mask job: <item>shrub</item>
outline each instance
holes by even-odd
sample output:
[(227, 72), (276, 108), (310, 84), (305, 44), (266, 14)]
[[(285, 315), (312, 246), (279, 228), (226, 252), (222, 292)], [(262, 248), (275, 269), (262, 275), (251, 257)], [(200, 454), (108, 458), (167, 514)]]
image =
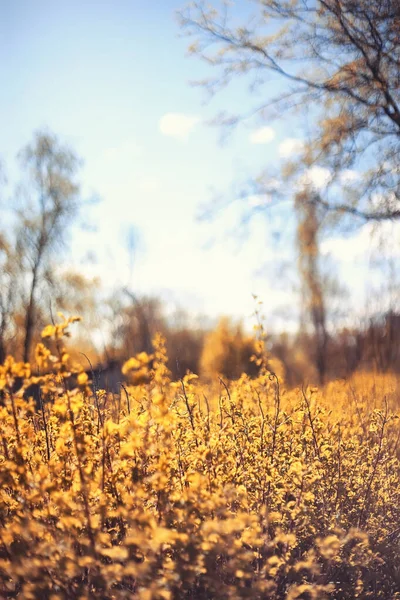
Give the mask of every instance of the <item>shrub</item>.
[[(44, 330), (56, 344), (59, 355), (53, 356), (41, 345), (36, 354), (46, 375), (33, 379), (29, 366), (8, 358), (0, 370), (0, 386), (2, 393), (0, 448), (0, 597), (64, 599), (76, 598), (201, 599), (307, 599), (400, 598), (399, 547), (400, 487), (396, 379), (388, 376), (361, 375), (348, 382), (334, 382), (323, 390), (309, 389), (287, 391), (278, 378), (262, 367), (258, 378), (243, 377), (216, 388), (203, 384), (191, 373), (176, 382), (170, 380), (164, 343), (160, 336), (156, 339), (151, 363), (138, 356), (125, 367), (149, 368), (148, 383), (125, 388), (119, 398), (91, 388), (60, 346), (63, 337), (71, 321)], [(53, 399), (36, 412), (33, 403), (23, 398), (23, 391), (34, 381)], [(62, 385), (65, 377), (75, 371), (79, 387), (71, 391)], [(18, 393), (12, 392), (15, 377), (23, 377), (24, 385)]]

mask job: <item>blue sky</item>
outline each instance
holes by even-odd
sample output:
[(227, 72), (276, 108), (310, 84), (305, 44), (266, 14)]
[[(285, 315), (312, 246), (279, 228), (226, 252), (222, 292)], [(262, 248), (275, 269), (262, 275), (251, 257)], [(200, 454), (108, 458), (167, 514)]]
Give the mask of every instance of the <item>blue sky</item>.
[[(186, 56), (187, 39), (181, 37), (174, 14), (183, 4), (175, 0), (160, 0), (149, 3), (137, 0), (87, 1), (3, 0), (0, 4), (0, 82), (0, 155), (6, 163), (11, 180), (15, 173), (14, 158), (18, 150), (31, 139), (33, 131), (47, 126), (75, 149), (84, 160), (81, 179), (84, 196), (97, 194), (102, 200), (86, 214), (97, 230), (92, 232), (74, 229), (71, 262), (89, 275), (99, 275), (106, 286), (131, 283), (136, 292), (162, 295), (171, 306), (179, 304), (193, 311), (213, 316), (227, 314), (249, 318), (254, 309), (253, 292), (264, 301), (264, 312), (271, 316), (278, 306), (293, 305), (292, 292), (279, 279), (279, 261), (293, 262), (290, 215), (282, 244), (278, 244), (265, 220), (258, 218), (251, 227), (249, 236), (241, 244), (224, 234), (238, 222), (239, 213), (234, 204), (211, 222), (201, 222), (196, 218), (200, 205), (210, 201), (214, 190), (230, 192), (234, 181), (248, 177), (267, 165), (277, 164), (280, 155), (294, 151), (299, 133), (284, 122), (242, 124), (222, 146), (218, 130), (206, 124), (221, 109), (250, 105), (246, 86), (237, 85), (206, 104), (204, 91), (189, 85), (190, 80), (199, 79), (208, 73), (202, 63)], [(368, 251), (368, 236), (361, 231), (362, 252), (340, 251), (337, 244), (328, 243), (327, 251), (337, 255), (337, 264), (362, 303), (369, 268), (364, 253)], [(131, 281), (125, 240), (130, 225), (137, 231), (138, 247)], [(85, 259), (89, 253), (97, 254), (97, 262), (89, 265)], [(249, 206), (258, 200), (250, 197)]]

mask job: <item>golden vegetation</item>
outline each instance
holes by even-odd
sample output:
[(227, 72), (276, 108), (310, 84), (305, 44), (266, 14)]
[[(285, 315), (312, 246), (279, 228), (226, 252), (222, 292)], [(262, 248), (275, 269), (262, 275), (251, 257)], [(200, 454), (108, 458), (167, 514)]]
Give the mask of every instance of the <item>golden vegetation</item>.
[(255, 370), (252, 367), (251, 357), (254, 353), (254, 343), (252, 338), (244, 334), (240, 323), (235, 325), (227, 317), (221, 318), (215, 329), (209, 332), (205, 337), (199, 365), (200, 373), (207, 378), (214, 378), (218, 374), (222, 374), (230, 379), (237, 379), (243, 373), (254, 374)]
[[(43, 333), (58, 350), (53, 356), (43, 343), (37, 347), (36, 360), (43, 375), (32, 376), (30, 366), (8, 358), (0, 370), (0, 388), (2, 393), (0, 455), (0, 597), (49, 598), (231, 599), (235, 598), (307, 599), (400, 598), (399, 547), (400, 480), (398, 454), (397, 380), (390, 376), (358, 375), (348, 383), (334, 382), (320, 391), (313, 389), (286, 390), (283, 382), (258, 357), (259, 375), (205, 385), (194, 375), (188, 374), (176, 382), (170, 380), (164, 343), (160, 335), (154, 341), (154, 356), (139, 355), (125, 365), (125, 372), (148, 369), (148, 383), (124, 388), (119, 398), (91, 387), (84, 372), (72, 364), (61, 343), (72, 319), (46, 328)], [(29, 385), (40, 384), (43, 395), (54, 399), (36, 409), (33, 399), (24, 399)], [(74, 372), (78, 388), (69, 391), (67, 381)], [(15, 392), (18, 378), (24, 384)]]

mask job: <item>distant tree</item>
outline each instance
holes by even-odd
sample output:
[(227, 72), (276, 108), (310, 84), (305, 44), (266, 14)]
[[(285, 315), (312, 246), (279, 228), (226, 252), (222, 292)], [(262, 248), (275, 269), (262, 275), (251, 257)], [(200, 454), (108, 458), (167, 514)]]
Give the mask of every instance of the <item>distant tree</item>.
[[(400, 149), (400, 9), (398, 0), (259, 0), (238, 3), (196, 0), (178, 14), (182, 28), (193, 40), (188, 52), (202, 58), (214, 73), (199, 83), (213, 94), (241, 78), (250, 90), (249, 105), (238, 114), (223, 113), (215, 122), (231, 127), (244, 120), (258, 119), (261, 123), (284, 118), (286, 126), (290, 118), (303, 139), (294, 140), (297, 145), (296, 152), (276, 162), (276, 168), (269, 166), (254, 178), (242, 195), (265, 194), (269, 200), (247, 210), (246, 221), (289, 199), (296, 217), (298, 261), (304, 313), (313, 326), (312, 349), (319, 380), (324, 380), (327, 364), (329, 286), (321, 269), (319, 240), (323, 232), (321, 215), (324, 211), (331, 216), (330, 223), (346, 219), (347, 224), (394, 220), (400, 217), (400, 171), (398, 164)], [(320, 175), (325, 181), (323, 185), (316, 184), (313, 175)]]
[(166, 321), (163, 314), (161, 301), (153, 297), (141, 297), (136, 295), (127, 288), (116, 289), (108, 300), (109, 341), (107, 350), (108, 358), (122, 358), (126, 359), (142, 351), (151, 354), (153, 349), (152, 338), (156, 332), (166, 333)]
[(320, 212), (316, 195), (312, 190), (306, 188), (295, 196), (295, 206), (298, 216), (297, 236), (298, 258), (299, 271), (301, 284), (301, 293), (303, 309), (306, 319), (310, 321), (313, 327), (314, 339), (312, 343), (312, 353), (320, 384), (324, 382), (326, 371), (326, 363), (328, 336), (327, 329), (327, 291), (321, 267), (321, 256), (319, 243), (321, 224)]
[(24, 269), (29, 278), (26, 297), (25, 318), (25, 330), (23, 346), (23, 360), (28, 361), (32, 343), (36, 317), (37, 293), (54, 258), (53, 253), (56, 248), (60, 249), (64, 245), (70, 227), (77, 215), (80, 206), (79, 187), (76, 177), (80, 162), (75, 153), (69, 148), (61, 144), (55, 135), (45, 132), (39, 132), (34, 135), (32, 143), (25, 147), (20, 154), (21, 163), (28, 176), (27, 184), (19, 192), (19, 206), (17, 210), (17, 238), (20, 242)]
[(198, 375), (200, 367), (200, 362), (202, 354), (205, 335), (204, 330), (185, 324), (178, 326), (172, 326), (170, 325), (166, 333), (167, 350), (168, 358), (168, 367), (175, 379), (181, 378), (189, 371)]
[[(316, 164), (326, 167), (331, 172), (331, 183), (327, 191), (318, 197), (318, 202), (329, 210), (364, 220), (380, 221), (400, 218), (400, 170), (398, 166), (400, 151), (400, 25), (398, 0), (256, 0), (240, 3), (240, 13), (235, 13), (236, 3), (215, 2), (219, 9), (213, 7), (208, 2), (196, 1), (180, 13), (180, 23), (184, 30), (195, 39), (189, 51), (202, 57), (216, 72), (216, 76), (201, 82), (214, 93), (232, 81), (244, 76), (250, 84), (253, 98), (262, 98), (243, 114), (226, 116), (225, 122), (236, 123), (239, 118), (258, 114), (263, 120), (275, 116), (288, 118), (288, 111), (295, 109), (298, 123), (298, 108), (307, 107), (312, 123), (309, 141), (305, 143), (297, 161), (282, 171), (287, 192), (288, 175)], [(278, 198), (283, 187), (274, 187), (268, 172), (266, 177), (261, 176), (255, 189), (272, 192)], [(249, 17), (246, 21), (243, 15), (247, 4)]]
[(205, 331), (199, 323), (194, 321), (192, 316), (182, 310), (172, 315), (166, 316), (165, 306), (160, 298), (135, 294), (127, 288), (115, 289), (107, 302), (108, 326), (104, 323), (108, 341), (105, 351), (105, 358), (108, 362), (115, 361), (123, 361), (144, 351), (149, 355), (154, 353), (153, 341), (156, 333), (161, 333), (166, 341), (168, 360), (168, 367), (174, 378), (178, 379), (184, 376), (188, 370), (195, 373), (199, 371), (200, 358), (202, 353)]
[(250, 336), (246, 336), (242, 328), (241, 324), (233, 324), (227, 317), (221, 318), (216, 328), (205, 336), (204, 344), (200, 362), (200, 371), (202, 375), (210, 378), (221, 374), (229, 379), (236, 379), (243, 373), (249, 373), (254, 374), (257, 370), (254, 363), (250, 359), (255, 353), (254, 340)]
[(52, 310), (75, 306), (79, 291), (87, 293), (90, 287), (87, 281), (84, 285), (81, 278), (61, 269), (62, 251), (65, 247), (70, 228), (78, 214), (81, 204), (77, 176), (80, 160), (71, 149), (61, 144), (54, 134), (44, 131), (35, 134), (31, 143), (20, 152), (19, 157), (24, 176), (13, 197), (7, 201), (11, 210), (4, 212), (3, 228), (0, 232), (0, 362), (8, 352), (19, 353), (25, 362), (29, 360), (35, 334), (44, 321), (50, 319)]

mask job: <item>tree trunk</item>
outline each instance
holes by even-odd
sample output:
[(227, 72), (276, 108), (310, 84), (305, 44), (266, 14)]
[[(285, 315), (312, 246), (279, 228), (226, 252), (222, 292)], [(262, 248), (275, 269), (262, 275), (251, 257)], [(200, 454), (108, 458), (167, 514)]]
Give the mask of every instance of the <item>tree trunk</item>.
[(319, 265), (320, 253), (318, 236), (320, 227), (319, 218), (317, 212), (317, 203), (312, 191), (306, 191), (297, 195), (296, 200), (296, 207), (298, 216), (297, 239), (299, 258), (299, 268), (303, 292), (303, 300), (305, 309), (314, 331), (314, 342), (315, 346), (314, 361), (318, 376), (319, 384), (323, 384), (326, 376), (326, 360), (328, 337), (326, 323), (326, 295)]
[(29, 362), (31, 348), (33, 337), (33, 333), (35, 321), (35, 294), (38, 278), (38, 263), (34, 266), (29, 300), (28, 306), (26, 311), (25, 326), (25, 334), (23, 356), (23, 362)]
[(4, 363), (6, 356), (6, 349), (4, 339), (2, 334), (1, 333), (0, 340), (0, 363), (1, 365)]

